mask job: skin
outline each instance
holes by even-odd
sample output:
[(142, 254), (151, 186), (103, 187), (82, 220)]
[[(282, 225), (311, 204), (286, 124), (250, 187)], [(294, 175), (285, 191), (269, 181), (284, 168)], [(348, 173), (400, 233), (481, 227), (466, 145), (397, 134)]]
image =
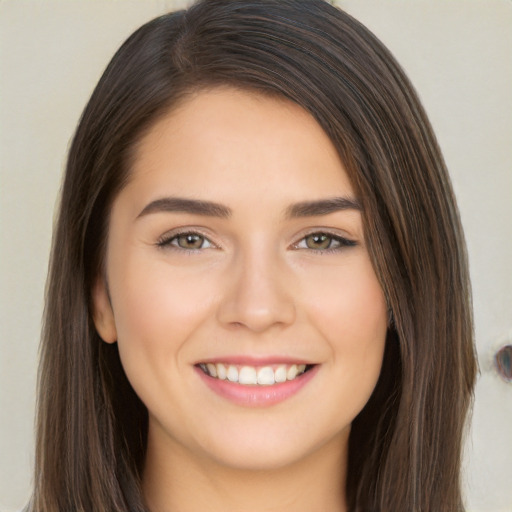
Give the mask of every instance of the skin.
[[(130, 181), (113, 202), (106, 256), (106, 280), (99, 278), (93, 292), (96, 328), (106, 343), (117, 342), (125, 372), (149, 412), (149, 440), (143, 480), (144, 493), (152, 511), (285, 511), (346, 510), (344, 486), (350, 424), (368, 400), (379, 377), (387, 328), (386, 301), (366, 250), (360, 210), (352, 208), (308, 216), (287, 216), (292, 204), (342, 197), (357, 200), (343, 166), (332, 143), (313, 118), (300, 107), (288, 101), (222, 87), (195, 94), (155, 124), (138, 144)], [(199, 361), (230, 356), (273, 357), (303, 360), (316, 365), (316, 375), (294, 395), (276, 404), (260, 407), (242, 406), (220, 396), (207, 387), (196, 366)], [(228, 217), (146, 207), (154, 201), (168, 196), (214, 202), (231, 210)], [(335, 238), (326, 238), (331, 250), (322, 250), (310, 233), (324, 233), (352, 241), (350, 245), (340, 245)], [(181, 231), (199, 233), (198, 246), (190, 250), (177, 235)]]

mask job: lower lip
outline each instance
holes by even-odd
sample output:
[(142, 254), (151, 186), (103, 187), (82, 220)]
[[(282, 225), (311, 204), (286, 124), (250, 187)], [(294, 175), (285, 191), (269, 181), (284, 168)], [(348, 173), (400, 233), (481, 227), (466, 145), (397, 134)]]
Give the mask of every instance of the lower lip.
[(254, 385), (242, 385), (238, 383), (227, 380), (222, 380), (208, 376), (201, 369), (196, 367), (196, 371), (209, 388), (217, 394), (226, 399), (236, 404), (251, 407), (263, 407), (273, 405), (281, 402), (291, 397), (299, 392), (305, 385), (311, 381), (318, 371), (319, 365), (315, 365), (314, 367), (293, 380), (268, 386)]

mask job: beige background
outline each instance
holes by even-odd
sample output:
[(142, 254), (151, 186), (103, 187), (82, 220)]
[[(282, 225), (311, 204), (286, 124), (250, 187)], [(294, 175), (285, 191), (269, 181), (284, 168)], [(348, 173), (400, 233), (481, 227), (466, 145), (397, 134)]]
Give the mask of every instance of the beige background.
[[(452, 175), (467, 236), (473, 281), (477, 340), (481, 371), (476, 397), (473, 426), (467, 447), (465, 482), (468, 510), (482, 512), (512, 512), (512, 384), (499, 379), (491, 362), (496, 349), (512, 339), (512, 0), (345, 0), (340, 5), (370, 27), (391, 48), (415, 84), (431, 118)], [(0, 511), (18, 511), (30, 493), (33, 452), (33, 416), (37, 351), (44, 285), (54, 206), (69, 140), (84, 105), (106, 63), (120, 43), (141, 23), (184, 2), (148, 0), (0, 0), (0, 463)]]

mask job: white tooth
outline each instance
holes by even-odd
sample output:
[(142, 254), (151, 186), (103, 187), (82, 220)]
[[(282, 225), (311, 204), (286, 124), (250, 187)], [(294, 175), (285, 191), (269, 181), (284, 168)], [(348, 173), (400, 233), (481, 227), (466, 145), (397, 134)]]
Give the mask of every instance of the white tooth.
[(275, 382), (279, 383), (281, 382), (285, 382), (287, 379), (286, 365), (281, 365), (276, 369), (274, 373), (275, 375)]
[(274, 384), (275, 380), (273, 368), (269, 366), (266, 367), (262, 367), (257, 373), (257, 383), (261, 385), (270, 385)]
[(257, 378), (256, 370), (252, 367), (245, 366), (240, 369), (238, 378), (238, 382), (241, 384), (250, 385), (254, 385), (258, 383)]
[(200, 363), (199, 366), (206, 374), (207, 372), (207, 368), (205, 364), (204, 363)]
[(227, 377), (227, 372), (226, 367), (222, 364), (220, 363), (216, 365), (216, 367), (217, 377), (222, 380), (225, 380)]
[(239, 379), (238, 373), (238, 369), (234, 366), (230, 365), (227, 370), (227, 379), (232, 382), (238, 382), (238, 377)]
[(208, 363), (206, 366), (209, 373), (211, 377), (217, 377), (217, 371), (215, 365), (211, 363)]
[(304, 364), (302, 364), (297, 366), (297, 373), (300, 374), (304, 373), (305, 369), (306, 369), (306, 365)]
[(297, 365), (293, 364), (294, 365), (291, 365), (287, 372), (287, 380), (292, 380), (296, 377), (298, 372)]

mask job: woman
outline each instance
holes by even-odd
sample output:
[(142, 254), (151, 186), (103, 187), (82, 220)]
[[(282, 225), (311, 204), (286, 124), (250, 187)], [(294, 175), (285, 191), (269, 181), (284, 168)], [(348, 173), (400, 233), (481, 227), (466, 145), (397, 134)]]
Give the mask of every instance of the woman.
[(31, 506), (34, 511), (75, 510), (190, 511), (205, 507), (211, 510), (453, 511), (463, 509), (459, 481), (462, 436), (475, 378), (469, 284), (462, 231), (449, 179), (430, 125), (409, 82), (391, 55), (365, 27), (324, 1), (264, 1), (257, 2), (209, 0), (145, 24), (128, 39), (110, 63), (83, 114), (70, 151), (52, 254), (41, 362), (35, 490)]

